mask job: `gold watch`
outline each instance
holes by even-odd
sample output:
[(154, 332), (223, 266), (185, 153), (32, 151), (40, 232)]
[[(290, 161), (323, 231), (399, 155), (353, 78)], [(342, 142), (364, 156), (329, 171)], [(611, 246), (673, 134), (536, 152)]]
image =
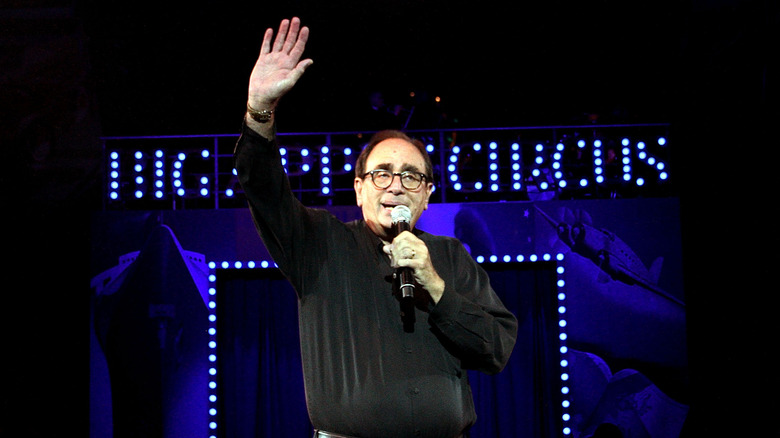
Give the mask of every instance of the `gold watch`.
[(252, 119), (257, 122), (261, 123), (265, 123), (270, 121), (274, 111), (266, 109), (260, 110), (254, 110), (247, 102), (247, 112)]

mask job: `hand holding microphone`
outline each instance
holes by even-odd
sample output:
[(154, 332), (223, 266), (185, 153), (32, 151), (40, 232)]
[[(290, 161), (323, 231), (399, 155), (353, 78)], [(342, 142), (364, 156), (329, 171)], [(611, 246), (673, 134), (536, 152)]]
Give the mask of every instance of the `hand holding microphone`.
[(393, 266), (397, 268), (396, 275), (400, 276), (400, 285), (411, 285), (400, 290), (401, 297), (413, 297), (416, 286), (425, 290), (434, 302), (438, 303), (444, 291), (445, 284), (434, 268), (431, 260), (427, 245), (414, 234), (409, 233), (399, 237), (400, 234), (411, 229), (411, 212), (408, 207), (402, 205), (394, 207), (391, 213), (391, 219), (397, 233), (393, 243), (385, 246), (384, 251), (391, 256)]
[[(398, 205), (393, 208), (391, 214), (391, 219), (396, 231), (396, 237), (403, 232), (411, 229), (410, 223), (411, 221), (411, 212), (409, 208), (403, 205)], [(412, 269), (408, 267), (400, 267), (396, 269), (396, 274), (399, 279), (399, 285), (400, 295), (402, 299), (409, 298), (413, 298), (414, 294), (414, 279)], [(412, 259), (416, 255), (413, 247), (410, 254), (401, 255), (400, 258), (407, 258)], [(394, 254), (390, 253), (395, 263), (398, 251)]]

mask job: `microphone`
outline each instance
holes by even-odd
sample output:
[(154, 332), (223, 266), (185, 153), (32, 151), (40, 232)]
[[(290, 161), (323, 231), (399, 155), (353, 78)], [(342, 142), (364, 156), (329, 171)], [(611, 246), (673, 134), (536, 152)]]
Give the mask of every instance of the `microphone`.
[[(410, 230), (411, 212), (407, 206), (399, 205), (393, 208), (391, 212), (391, 219), (397, 235), (404, 231)], [(413, 274), (411, 268), (405, 267), (396, 269), (396, 274), (400, 280), (400, 286), (399, 286), (401, 298), (413, 298), (414, 294), (414, 289)]]

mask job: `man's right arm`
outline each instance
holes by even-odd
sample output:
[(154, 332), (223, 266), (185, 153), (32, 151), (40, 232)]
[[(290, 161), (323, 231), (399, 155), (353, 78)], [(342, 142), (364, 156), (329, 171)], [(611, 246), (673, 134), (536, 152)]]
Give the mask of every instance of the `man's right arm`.
[(234, 152), (234, 164), (256, 228), (268, 252), (299, 293), (301, 293), (297, 279), (301, 278), (303, 270), (307, 269), (306, 261), (309, 255), (316, 255), (310, 245), (310, 237), (318, 234), (314, 228), (316, 223), (312, 218), (312, 212), (300, 203), (292, 192), (287, 176), (282, 165), (278, 144), (273, 140), (261, 135), (246, 124), (243, 128)]
[(292, 194), (287, 177), (282, 166), (275, 133), (275, 111), (280, 99), (290, 91), (313, 61), (309, 59), (301, 59), (310, 30), (301, 24), (299, 18), (295, 17), (290, 20), (282, 20), (275, 38), (273, 30), (269, 28), (265, 32), (258, 58), (250, 76), (248, 90), (247, 109), (242, 132), (234, 152), (235, 166), (257, 228), (275, 262), (289, 275), (296, 268), (292, 260), (299, 251), (294, 247), (302, 235), (306, 215), (305, 209)]

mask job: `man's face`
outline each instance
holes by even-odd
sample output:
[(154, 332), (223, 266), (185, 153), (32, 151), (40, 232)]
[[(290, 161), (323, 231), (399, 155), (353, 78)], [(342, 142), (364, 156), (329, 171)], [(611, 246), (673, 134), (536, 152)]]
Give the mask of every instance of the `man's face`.
[[(403, 205), (408, 206), (412, 213), (411, 227), (413, 227), (428, 205), (428, 201), (434, 185), (425, 178), (419, 188), (415, 190), (406, 189), (401, 183), (400, 177), (394, 177), (392, 183), (386, 189), (379, 189), (373, 184), (370, 174), (364, 178), (355, 178), (354, 185), (358, 206), (362, 208), (363, 217), (370, 229), (378, 236), (388, 242), (392, 240), (394, 232), (390, 213), (395, 205)], [(382, 169), (397, 173), (408, 171), (425, 173), (425, 162), (419, 150), (413, 145), (403, 139), (391, 138), (378, 143), (371, 152), (366, 161), (366, 171)]]

